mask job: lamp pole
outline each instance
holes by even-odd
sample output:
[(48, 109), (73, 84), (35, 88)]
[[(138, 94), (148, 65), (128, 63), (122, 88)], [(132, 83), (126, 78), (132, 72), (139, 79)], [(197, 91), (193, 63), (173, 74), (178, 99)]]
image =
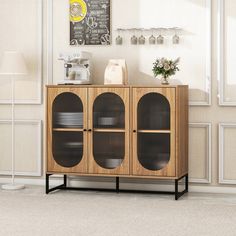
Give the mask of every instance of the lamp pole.
[(11, 144), (12, 152), (12, 185), (14, 185), (15, 171), (15, 90), (14, 92), (15, 88), (15, 84), (13, 76), (11, 76), (11, 86), (12, 94), (11, 92), (12, 98), (12, 107), (11, 111), (12, 115), (11, 124), (12, 140)]
[(7, 190), (17, 190), (22, 189), (26, 186), (19, 184), (15, 184), (15, 83), (13, 75), (11, 77), (11, 98), (12, 96), (11, 105), (11, 161), (12, 167), (11, 165), (12, 173), (11, 184), (8, 184), (2, 185), (2, 189)]
[(15, 181), (15, 80), (17, 75), (26, 75), (28, 72), (25, 63), (23, 55), (19, 52), (17, 51), (8, 51), (4, 53), (4, 57), (3, 58), (2, 63), (0, 66), (0, 74), (8, 76), (11, 76), (11, 183), (2, 185), (2, 189), (7, 190), (14, 190), (23, 189), (25, 186), (21, 184), (16, 184)]

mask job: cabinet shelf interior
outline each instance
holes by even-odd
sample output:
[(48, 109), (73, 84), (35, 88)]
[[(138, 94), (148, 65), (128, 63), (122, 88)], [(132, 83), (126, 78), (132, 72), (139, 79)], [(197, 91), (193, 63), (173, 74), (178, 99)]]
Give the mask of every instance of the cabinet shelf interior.
[(81, 128), (54, 128), (53, 131), (62, 132), (81, 132), (84, 130)]
[(138, 133), (171, 133), (171, 131), (169, 130), (138, 130)]
[(118, 129), (112, 128), (114, 129), (109, 128), (105, 129), (97, 128), (92, 131), (97, 132), (110, 132), (117, 133), (115, 132), (120, 133), (125, 132), (125, 129)]

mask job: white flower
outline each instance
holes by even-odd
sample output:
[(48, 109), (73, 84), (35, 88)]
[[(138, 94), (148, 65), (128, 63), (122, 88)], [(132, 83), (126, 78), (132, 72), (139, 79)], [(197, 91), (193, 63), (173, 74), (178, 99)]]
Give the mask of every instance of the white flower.
[(159, 63), (158, 66), (159, 68), (163, 68), (163, 64), (161, 63)]
[(164, 69), (165, 71), (169, 71), (170, 69), (170, 68), (169, 64), (165, 63), (164, 65)]

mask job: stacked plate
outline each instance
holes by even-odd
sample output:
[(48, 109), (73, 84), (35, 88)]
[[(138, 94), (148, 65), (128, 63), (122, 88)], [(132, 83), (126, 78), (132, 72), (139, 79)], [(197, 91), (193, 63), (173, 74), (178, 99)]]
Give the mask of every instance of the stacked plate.
[(65, 142), (64, 145), (65, 148), (76, 149), (83, 149), (83, 143), (81, 142)]
[(81, 112), (59, 112), (55, 113), (55, 124), (56, 126), (65, 127), (83, 127), (83, 113)]
[(103, 126), (113, 126), (117, 124), (117, 118), (115, 117), (99, 117), (98, 120), (98, 125)]

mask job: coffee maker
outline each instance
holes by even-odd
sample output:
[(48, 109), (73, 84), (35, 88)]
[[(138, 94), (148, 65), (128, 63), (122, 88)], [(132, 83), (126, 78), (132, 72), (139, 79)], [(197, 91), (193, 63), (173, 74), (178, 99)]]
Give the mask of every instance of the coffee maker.
[(64, 80), (59, 82), (59, 84), (73, 84), (77, 85), (82, 84), (87, 84), (85, 85), (91, 84), (91, 54), (87, 52), (81, 51), (82, 52), (72, 53), (61, 53), (59, 56), (59, 60), (63, 60), (64, 62)]

